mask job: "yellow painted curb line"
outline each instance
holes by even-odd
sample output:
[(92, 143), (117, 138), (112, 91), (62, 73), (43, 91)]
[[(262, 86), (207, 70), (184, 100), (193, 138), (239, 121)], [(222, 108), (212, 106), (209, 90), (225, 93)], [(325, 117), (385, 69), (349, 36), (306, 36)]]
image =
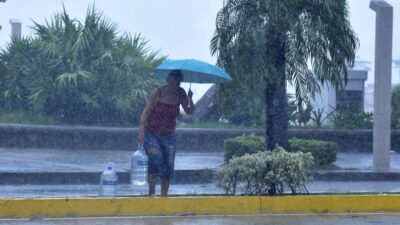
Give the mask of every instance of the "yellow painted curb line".
[(400, 195), (322, 195), (320, 196), (298, 196), (276, 197), (260, 197), (261, 203), (260, 214), (270, 213), (364, 213), (393, 212), (400, 213)]
[(177, 215), (221, 215), (244, 214), (290, 213), (333, 213), (348, 212), (357, 213), (400, 212), (400, 195), (332, 195), (328, 196), (289, 196), (267, 197), (240, 197), (236, 196), (226, 197), (178, 197), (158, 198), (136, 197), (98, 198), (48, 198), (26, 199), (0, 199), (0, 218), (18, 218), (41, 217), (78, 217), (101, 216), (136, 216), (140, 215), (144, 216)]

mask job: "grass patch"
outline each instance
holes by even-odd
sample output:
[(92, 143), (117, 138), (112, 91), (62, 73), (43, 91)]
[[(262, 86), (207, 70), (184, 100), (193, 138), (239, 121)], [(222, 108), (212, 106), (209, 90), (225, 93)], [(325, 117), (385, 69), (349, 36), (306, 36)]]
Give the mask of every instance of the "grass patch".
[(51, 117), (47, 116), (45, 116), (35, 113), (23, 111), (6, 111), (0, 110), (0, 123), (5, 123), (26, 124), (32, 124), (53, 125), (57, 125), (61, 124), (59, 121)]

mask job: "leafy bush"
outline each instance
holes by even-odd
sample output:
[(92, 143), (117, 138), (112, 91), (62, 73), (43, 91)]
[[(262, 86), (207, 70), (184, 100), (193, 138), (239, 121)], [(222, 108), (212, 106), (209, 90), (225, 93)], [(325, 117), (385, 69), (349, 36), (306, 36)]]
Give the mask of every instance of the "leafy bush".
[(392, 92), (392, 96), (391, 101), (392, 111), (391, 118), (392, 118), (391, 122), (392, 128), (396, 129), (400, 129), (400, 85), (396, 85)]
[(339, 111), (337, 111), (331, 115), (336, 128), (345, 129), (372, 129), (373, 125), (373, 113), (371, 112), (359, 112), (354, 108), (350, 108), (350, 109)]
[(313, 158), (311, 153), (304, 153), (300, 152), (292, 153), (287, 152), (282, 148), (278, 147), (272, 151), (255, 153), (251, 155), (247, 154), (243, 156), (231, 159), (227, 164), (223, 165), (220, 169), (217, 182), (217, 186), (223, 188), (227, 194), (236, 194), (238, 185), (243, 184), (243, 190), (245, 195), (270, 195), (275, 193), (275, 191), (279, 194), (283, 194), (286, 186), (290, 188), (292, 194), (307, 192), (305, 184), (310, 180), (309, 171), (313, 164)]
[[(326, 165), (330, 164), (336, 160), (336, 154), (338, 147), (336, 143), (318, 140), (312, 140), (300, 139), (295, 138), (289, 140), (289, 144), (292, 152), (302, 151), (302, 152), (306, 153), (310, 152), (313, 156), (315, 161), (315, 165), (318, 166)], [(251, 154), (263, 151), (266, 149), (266, 145), (265, 138), (261, 136), (256, 136), (255, 134), (246, 136), (245, 135), (227, 139), (224, 142), (224, 154), (225, 162), (227, 162), (234, 157), (238, 157), (242, 156), (246, 154)]]
[(337, 143), (331, 142), (318, 140), (314, 140), (300, 139), (294, 138), (289, 140), (290, 147), (292, 152), (296, 152), (300, 151), (304, 153), (310, 153), (313, 155), (315, 164), (319, 166), (326, 165), (333, 163), (336, 159), (336, 155), (338, 147)]
[(336, 111), (329, 112), (329, 113), (325, 111), (325, 110), (322, 106), (322, 108), (314, 110), (310, 113), (312, 114), (311, 119), (312, 123), (315, 128), (321, 128), (326, 120), (327, 120), (332, 117), (332, 116), (335, 112)]
[(305, 102), (296, 98), (296, 96), (292, 94), (288, 94), (287, 96), (288, 108), (288, 112), (289, 124), (293, 125), (302, 126), (306, 126), (306, 125), (311, 119), (312, 106), (310, 102), (309, 101)]
[(234, 157), (238, 157), (242, 156), (246, 154), (251, 154), (266, 150), (265, 139), (265, 138), (261, 136), (257, 136), (253, 134), (246, 136), (244, 135), (233, 138), (231, 138), (224, 140), (224, 154), (225, 162), (227, 162)]

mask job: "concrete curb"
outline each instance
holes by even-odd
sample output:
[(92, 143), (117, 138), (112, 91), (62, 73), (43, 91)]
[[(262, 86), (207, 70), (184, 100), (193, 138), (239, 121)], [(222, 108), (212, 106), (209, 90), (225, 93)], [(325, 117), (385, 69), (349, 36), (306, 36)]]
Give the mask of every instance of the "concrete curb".
[[(0, 172), (0, 185), (64, 185), (87, 184), (98, 184), (101, 172)], [(400, 181), (400, 172), (392, 172), (356, 171), (312, 171), (313, 180), (320, 181)], [(193, 184), (210, 183), (214, 182), (218, 171), (209, 169), (203, 169), (201, 170), (176, 170), (174, 178), (171, 181), (172, 184)], [(130, 176), (129, 172), (118, 172), (119, 184), (129, 184), (129, 180)]]
[(14, 199), (0, 199), (0, 218), (75, 217), (112, 216), (144, 216), (177, 215), (225, 215), (287, 213), (383, 213), (400, 213), (400, 195), (322, 195), (320, 196), (291, 196), (261, 197), (257, 196), (247, 197), (230, 196), (228, 197), (177, 197), (159, 198), (137, 197), (95, 198), (62, 198)]

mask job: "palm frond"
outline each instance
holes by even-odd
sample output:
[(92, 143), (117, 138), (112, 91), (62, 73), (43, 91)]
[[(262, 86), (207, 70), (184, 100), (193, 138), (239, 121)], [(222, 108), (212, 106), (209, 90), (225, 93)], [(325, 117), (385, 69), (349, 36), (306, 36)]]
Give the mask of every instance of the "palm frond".
[(69, 72), (59, 75), (56, 81), (60, 86), (65, 87), (72, 84), (76, 86), (78, 85), (78, 80), (81, 79), (85, 80), (89, 79), (92, 75), (90, 72), (86, 71), (81, 71), (81, 70), (79, 71)]

